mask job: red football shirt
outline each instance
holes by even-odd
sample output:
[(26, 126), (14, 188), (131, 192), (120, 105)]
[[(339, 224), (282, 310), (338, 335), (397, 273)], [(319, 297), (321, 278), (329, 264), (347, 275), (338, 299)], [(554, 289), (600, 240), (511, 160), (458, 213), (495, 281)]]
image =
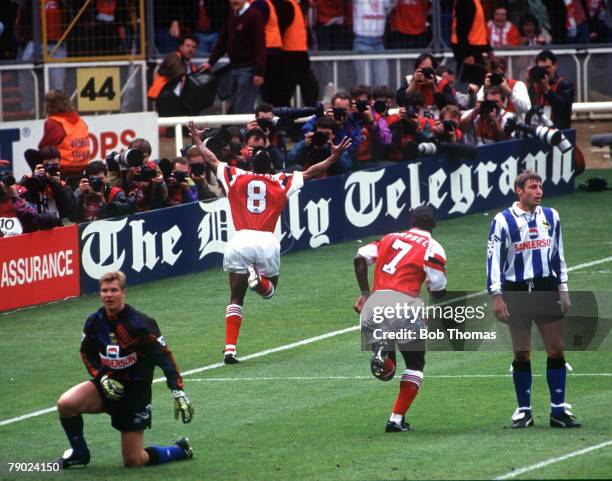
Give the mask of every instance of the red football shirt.
[(220, 181), (229, 200), (232, 218), (236, 231), (246, 229), (260, 231), (274, 232), (278, 219), (282, 212), (289, 197), (300, 190), (304, 183), (302, 173), (297, 171), (292, 174), (281, 173), (273, 175), (269, 174), (258, 174), (231, 166), (220, 161), (217, 171), (217, 177)]
[(405, 293), (415, 297), (419, 295), (422, 283), (427, 279), (428, 288), (432, 291), (444, 290), (446, 283), (445, 273), (446, 259), (444, 250), (440, 244), (432, 238), (429, 232), (415, 228), (405, 232), (387, 234), (381, 239), (359, 249), (358, 254), (365, 258), (368, 264), (376, 263), (374, 274), (373, 291), (384, 290), (392, 290)]

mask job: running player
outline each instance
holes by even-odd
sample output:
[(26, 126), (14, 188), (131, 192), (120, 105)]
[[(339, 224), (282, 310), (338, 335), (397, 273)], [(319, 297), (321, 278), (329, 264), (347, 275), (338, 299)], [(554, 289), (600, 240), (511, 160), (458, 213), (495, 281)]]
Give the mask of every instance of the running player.
[(189, 127), (193, 142), (216, 173), (229, 200), (232, 218), (236, 233), (227, 245), (224, 254), (224, 270), (229, 272), (230, 302), (226, 309), (226, 344), (224, 352), (224, 363), (234, 364), (239, 362), (236, 356), (236, 346), (243, 317), (243, 305), (247, 287), (256, 292), (264, 299), (269, 299), (274, 295), (280, 270), (280, 244), (274, 233), (275, 227), (289, 197), (299, 191), (305, 181), (317, 177), (328, 170), (351, 145), (351, 140), (346, 136), (337, 146), (329, 142), (330, 156), (322, 162), (314, 165), (303, 172), (296, 171), (291, 174), (284, 173), (272, 174), (270, 155), (264, 150), (257, 151), (250, 159), (250, 170), (246, 171), (229, 165), (218, 160), (214, 153), (207, 148), (201, 138), (204, 131), (196, 128), (194, 123), (190, 122)]
[[(374, 278), (372, 291), (394, 291), (405, 294), (413, 298), (419, 298), (422, 283), (426, 281), (429, 290), (436, 299), (444, 296), (446, 284), (446, 259), (444, 250), (440, 244), (432, 238), (431, 233), (436, 223), (433, 209), (428, 206), (418, 206), (412, 213), (410, 230), (400, 233), (389, 233), (378, 241), (369, 244), (359, 249), (354, 261), (355, 273), (361, 293), (354, 307), (357, 312), (361, 312), (362, 307), (371, 293), (368, 278), (368, 266), (375, 263)], [(425, 341), (421, 341), (409, 349), (400, 349), (406, 365), (400, 381), (400, 389), (390, 417), (387, 423), (386, 432), (404, 432), (412, 429), (405, 421), (405, 415), (418, 393), (422, 381), (425, 362)], [(374, 376), (384, 381), (390, 380), (395, 372), (395, 346), (380, 342), (372, 345), (371, 369)]]
[(547, 352), (547, 367), (546, 374), (551, 400), (550, 427), (572, 428), (581, 426), (565, 404), (566, 374), (566, 362), (564, 356), (563, 317), (571, 305), (567, 283), (568, 278), (563, 249), (560, 220), (556, 210), (540, 206), (543, 193), (541, 176), (533, 171), (525, 171), (516, 177), (514, 186), (518, 199), (511, 207), (496, 215), (492, 223), (487, 249), (487, 288), (492, 297), (494, 315), (509, 326), (514, 351), (513, 378), (518, 406), (512, 417), (512, 428), (525, 428), (533, 426), (531, 399), (532, 374), (530, 361), (532, 321), (538, 327)]
[(119, 271), (104, 274), (99, 282), (103, 307), (88, 317), (85, 323), (81, 347), (82, 360), (93, 379), (77, 384), (61, 395), (57, 403), (60, 421), (71, 446), (60, 460), (64, 468), (89, 464), (90, 453), (83, 434), (83, 413), (92, 414), (107, 412), (111, 417), (111, 425), (121, 433), (121, 445), (123, 462), (126, 467), (134, 467), (159, 464), (192, 457), (192, 450), (187, 439), (182, 437), (173, 445), (164, 447), (158, 446), (144, 447), (144, 430), (151, 427), (151, 385), (155, 366), (161, 366), (175, 402), (174, 413), (176, 418), (181, 414), (183, 423), (189, 423), (193, 416), (193, 408), (183, 389), (183, 382), (173, 357), (154, 320), (125, 303), (125, 275)]

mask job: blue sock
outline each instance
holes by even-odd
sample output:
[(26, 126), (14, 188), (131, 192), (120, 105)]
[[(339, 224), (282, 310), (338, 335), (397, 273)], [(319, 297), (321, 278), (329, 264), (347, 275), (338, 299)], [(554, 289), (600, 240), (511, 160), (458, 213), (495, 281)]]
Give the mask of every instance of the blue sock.
[(145, 448), (145, 450), (149, 455), (149, 460), (148, 464), (151, 465), (162, 464), (183, 459), (187, 458), (186, 457), (185, 451), (180, 447), (176, 445), (166, 446), (158, 446), (156, 445)]
[(530, 361), (519, 362), (515, 360), (512, 364), (513, 368), (513, 378), (518, 406), (522, 411), (531, 411), (531, 403), (530, 399), (532, 380), (531, 366)]
[(546, 375), (551, 399), (551, 414), (554, 415), (562, 414), (564, 411), (566, 380), (566, 373), (565, 358), (548, 358)]
[(74, 453), (80, 454), (88, 452), (88, 448), (83, 433), (83, 419), (81, 415), (65, 418), (60, 418), (61, 424), (67, 436)]

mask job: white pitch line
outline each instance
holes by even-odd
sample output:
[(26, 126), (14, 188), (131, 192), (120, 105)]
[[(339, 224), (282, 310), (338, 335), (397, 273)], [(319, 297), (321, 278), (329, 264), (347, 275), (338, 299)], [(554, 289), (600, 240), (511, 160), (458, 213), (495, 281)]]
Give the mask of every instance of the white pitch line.
[(525, 473), (545, 467), (549, 465), (591, 452), (612, 445), (612, 440), (608, 440), (608, 441), (572, 452), (559, 457), (551, 458), (532, 465), (527, 466), (510, 472), (493, 479), (500, 480), (512, 479)]
[[(241, 357), (243, 361), (256, 358), (310, 344), (317, 341), (333, 337), (360, 329), (358, 324), (347, 328), (327, 333), (300, 341), (261, 351)], [(7, 419), (0, 421), (0, 427), (52, 412), (57, 409), (53, 407), (36, 411), (12, 418)], [(568, 272), (612, 261), (612, 256), (581, 264), (568, 268)], [(216, 363), (182, 372), (183, 376), (223, 367), (225, 363), (219, 362)], [(482, 292), (469, 294), (469, 297), (474, 297), (485, 293), (487, 291), (480, 291)], [(166, 378), (162, 377), (153, 380), (154, 383), (164, 382)]]

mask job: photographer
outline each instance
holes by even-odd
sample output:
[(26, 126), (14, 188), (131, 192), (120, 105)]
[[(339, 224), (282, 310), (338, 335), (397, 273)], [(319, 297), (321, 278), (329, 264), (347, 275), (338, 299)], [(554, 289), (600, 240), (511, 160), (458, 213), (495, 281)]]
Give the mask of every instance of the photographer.
[(435, 122), (432, 131), (434, 136), (438, 141), (443, 142), (456, 144), (457, 143), (464, 143), (464, 138), (462, 133), (458, 126), (461, 120), (461, 113), (458, 107), (454, 105), (447, 105), (440, 111), (439, 120)]
[(392, 134), (392, 141), (387, 150), (387, 158), (392, 161), (402, 161), (416, 158), (416, 144), (429, 140), (433, 134), (433, 128), (435, 123), (433, 119), (421, 115), (423, 108), (424, 100), (422, 95), (416, 91), (401, 97), (405, 104), (400, 104), (398, 119), (393, 119), (390, 124), (390, 130)]
[[(0, 237), (8, 237), (41, 230), (50, 229), (59, 225), (59, 219), (55, 216), (48, 213), (38, 213), (35, 206), (29, 203), (23, 198), (19, 194), (17, 190), (18, 186), (12, 173), (4, 170), (0, 172)], [(5, 162), (8, 166), (8, 161), (0, 161), (0, 168)]]
[(503, 90), (498, 86), (492, 86), (485, 89), (485, 100), (477, 103), (476, 107), (465, 114), (462, 118), (459, 126), (467, 137), (466, 141), (471, 144), (482, 145), (510, 139), (510, 136), (504, 131), (509, 118), (515, 118), (515, 114), (505, 111), (504, 104), (506, 99)]
[[(316, 164), (324, 160), (330, 156), (330, 149), (328, 143), (337, 135), (338, 124), (328, 117), (322, 117), (316, 123), (314, 132), (307, 133), (302, 141), (298, 142), (288, 154), (288, 162), (291, 170), (306, 170), (311, 166)], [(348, 166), (352, 163), (349, 155), (346, 151), (341, 154), (341, 158), (337, 161), (344, 161)], [(317, 178), (323, 178), (333, 174), (329, 171), (321, 173)]]
[(556, 128), (561, 129), (566, 129), (571, 128), (571, 122), (572, 106), (575, 95), (575, 91), (573, 83), (568, 79), (561, 77), (557, 74), (557, 59), (553, 52), (549, 50), (544, 50), (535, 57), (536, 65), (530, 68), (528, 72), (528, 89), (532, 105), (543, 105), (545, 113), (551, 120)]
[(486, 74), (483, 87), (478, 91), (478, 100), (484, 100), (484, 89), (493, 86), (499, 86), (508, 100), (505, 107), (506, 111), (515, 113), (520, 121), (524, 121), (525, 115), (531, 107), (531, 101), (527, 87), (523, 81), (506, 78), (507, 64), (507, 59), (500, 57), (491, 57), (488, 62), (488, 67), (489, 73)]
[(246, 139), (246, 132), (257, 127), (263, 131), (267, 138), (268, 142), (268, 150), (272, 158), (276, 170), (283, 168), (286, 155), (286, 145), (283, 136), (274, 120), (273, 106), (266, 103), (262, 103), (255, 108), (255, 120), (249, 121), (243, 135)]
[[(335, 144), (339, 143), (345, 136), (351, 138), (351, 144), (348, 150), (348, 156), (345, 156), (346, 152), (333, 164), (329, 171), (329, 175), (335, 175), (349, 173), (352, 171), (353, 164), (357, 158), (357, 151), (361, 138), (361, 130), (357, 115), (352, 109), (352, 99), (349, 93), (343, 92), (338, 92), (332, 98), (331, 103), (331, 107), (325, 111), (324, 116), (334, 121), (336, 127), (333, 142)], [(315, 131), (315, 127), (318, 119), (315, 115), (303, 125), (302, 132), (305, 134)]]
[(406, 105), (406, 101), (405, 97), (414, 93), (418, 93), (423, 96), (425, 109), (431, 111), (433, 116), (437, 115), (438, 111), (438, 107), (436, 101), (437, 86), (442, 78), (436, 76), (435, 71), (437, 67), (437, 62), (433, 56), (428, 53), (424, 53), (415, 60), (415, 69), (413, 74), (406, 76), (404, 82), (396, 92), (396, 101), (398, 105)]
[(355, 170), (360, 170), (378, 165), (385, 157), (387, 146), (391, 145), (392, 136), (387, 123), (383, 116), (374, 110), (372, 106), (372, 97), (370, 87), (363, 85), (357, 85), (351, 89), (351, 94), (355, 107), (356, 118), (360, 126), (361, 139), (357, 151), (357, 161), (354, 165)]
[(27, 151), (28, 164), (33, 164), (33, 175), (23, 177), (19, 183), (26, 189), (21, 194), (25, 200), (36, 207), (39, 214), (49, 214), (57, 218), (60, 226), (62, 224), (61, 219), (68, 218), (73, 221), (76, 211), (76, 204), (73, 197), (71, 188), (61, 179), (59, 151), (54, 147), (44, 147), (39, 151), (31, 150)]
[(189, 160), (184, 157), (175, 157), (172, 162), (172, 170), (165, 180), (167, 186), (168, 194), (166, 202), (166, 206), (174, 206), (198, 201), (198, 189), (191, 177), (191, 170)]
[(131, 214), (135, 212), (135, 203), (127, 197), (125, 193), (121, 188), (111, 185), (108, 178), (108, 169), (105, 163), (101, 161), (92, 161), (87, 166), (78, 188), (74, 193), (77, 209), (77, 223), (85, 222)]
[(222, 196), (221, 188), (216, 187), (218, 182), (215, 175), (209, 165), (208, 165), (197, 147), (192, 144), (182, 149), (183, 156), (187, 158), (191, 170), (190, 177), (194, 183), (190, 188), (196, 191), (198, 200), (213, 200)]

